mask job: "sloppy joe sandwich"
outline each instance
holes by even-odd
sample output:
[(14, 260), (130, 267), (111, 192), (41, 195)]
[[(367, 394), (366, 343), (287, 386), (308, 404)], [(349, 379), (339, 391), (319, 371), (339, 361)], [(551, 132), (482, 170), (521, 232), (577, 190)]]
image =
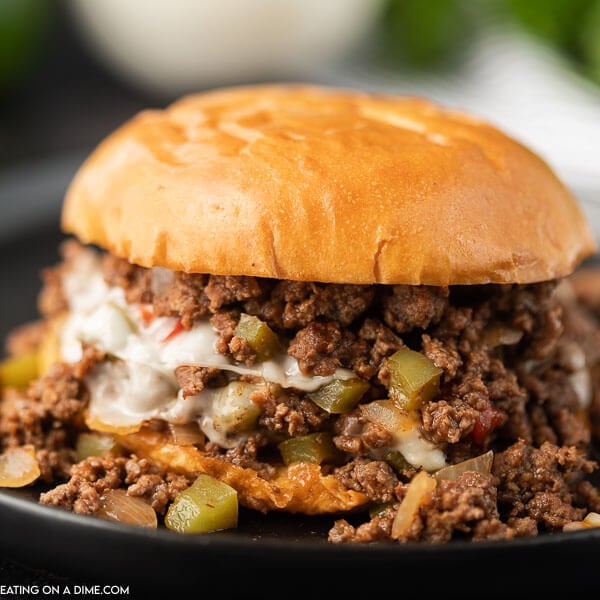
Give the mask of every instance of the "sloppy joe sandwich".
[(425, 100), (303, 85), (268, 85), (217, 90), (185, 97), (165, 109), (143, 111), (102, 141), (77, 171), (64, 199), (62, 261), (43, 272), (39, 322), (17, 330), (9, 340), (0, 417), (4, 486), (40, 485), (40, 502), (83, 514), (189, 534), (237, 526), (242, 510), (331, 516), (330, 542), (445, 542), (454, 539), (503, 539), (594, 525), (600, 511), (593, 443), (599, 410), (600, 308), (587, 303), (573, 275), (597, 251), (593, 235), (574, 196), (540, 157), (487, 122)]

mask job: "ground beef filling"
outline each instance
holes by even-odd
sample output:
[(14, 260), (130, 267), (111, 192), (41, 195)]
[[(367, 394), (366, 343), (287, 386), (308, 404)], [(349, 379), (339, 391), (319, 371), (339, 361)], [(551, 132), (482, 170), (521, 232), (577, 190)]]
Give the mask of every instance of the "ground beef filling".
[[(600, 430), (600, 293), (600, 272), (533, 285), (425, 286), (341, 285), (241, 277), (176, 274), (156, 286), (151, 272), (105, 253), (102, 258), (104, 277), (109, 284), (123, 288), (128, 302), (151, 305), (155, 314), (178, 317), (184, 330), (207, 318), (219, 334), (218, 351), (241, 363), (252, 364), (258, 359), (246, 342), (234, 334), (241, 313), (255, 315), (269, 325), (305, 374), (329, 375), (339, 368), (350, 369), (370, 386), (361, 403), (387, 397), (390, 355), (405, 346), (423, 353), (443, 372), (439, 394), (420, 407), (422, 436), (444, 450), (450, 465), (494, 450), (492, 473), (468, 471), (455, 480), (442, 480), (420, 508), (412, 524), (397, 541), (445, 542), (456, 538), (499, 539), (556, 530), (600, 507), (598, 489), (588, 480), (597, 467), (590, 449)], [(106, 457), (74, 463), (73, 444), (79, 430), (86, 429), (80, 418), (88, 397), (82, 378), (103, 356), (88, 348), (82, 364), (62, 367), (33, 383), (28, 392), (5, 400), (0, 417), (0, 438), (4, 447), (30, 443), (36, 447), (45, 482), (60, 484), (42, 495), (41, 502), (88, 514), (96, 512), (101, 494), (118, 486), (149, 500), (160, 515), (175, 493), (190, 482), (135, 457)], [(349, 489), (364, 493), (374, 505), (383, 506), (371, 519), (365, 512), (335, 521), (328, 537), (334, 543), (390, 540), (393, 520), (417, 470), (405, 461), (389, 461), (382, 451), (391, 444), (391, 434), (381, 426), (366, 420), (358, 407), (343, 414), (328, 414), (300, 390), (267, 388), (251, 398), (260, 409), (256, 431), (234, 448), (225, 449), (210, 441), (202, 448), (207, 454), (254, 470), (267, 479), (273, 474), (272, 458), (275, 444), (288, 438), (328, 430), (343, 460), (325, 467)], [(218, 369), (181, 365), (174, 375), (185, 397), (225, 384), (232, 376)], [(40, 309), (46, 318), (61, 314), (66, 307), (60, 275), (78, 249), (70, 246), (61, 265), (44, 273), (45, 286), (40, 297)]]

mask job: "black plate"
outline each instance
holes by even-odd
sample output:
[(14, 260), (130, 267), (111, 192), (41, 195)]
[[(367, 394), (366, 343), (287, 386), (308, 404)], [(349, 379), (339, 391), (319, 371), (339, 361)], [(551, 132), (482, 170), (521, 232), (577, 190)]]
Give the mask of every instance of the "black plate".
[[(115, 524), (90, 517), (83, 517), (37, 504), (35, 490), (5, 490), (0, 492), (0, 529), (1, 559), (7, 557), (84, 585), (118, 584), (129, 587), (129, 597), (141, 591), (194, 592), (199, 599), (209, 587), (217, 598), (242, 597), (332, 596), (384, 595), (403, 597), (434, 594), (449, 598), (522, 597), (523, 592), (600, 591), (600, 580), (596, 571), (600, 555), (600, 529), (495, 542), (456, 542), (449, 544), (414, 544), (332, 545), (325, 540), (333, 517), (308, 518), (274, 513), (266, 516), (242, 510), (238, 529), (196, 536), (181, 536), (165, 530), (148, 531)], [(72, 161), (59, 168), (32, 171), (25, 176), (23, 185), (46, 199), (44, 218), (31, 221), (16, 220), (8, 230), (0, 232), (0, 279), (3, 283), (0, 298), (0, 334), (2, 338), (14, 325), (36, 317), (36, 297), (40, 287), (39, 270), (57, 261), (57, 246), (62, 237), (58, 228), (58, 209)], [(13, 183), (3, 187), (0, 177), (0, 203), (26, 192)]]

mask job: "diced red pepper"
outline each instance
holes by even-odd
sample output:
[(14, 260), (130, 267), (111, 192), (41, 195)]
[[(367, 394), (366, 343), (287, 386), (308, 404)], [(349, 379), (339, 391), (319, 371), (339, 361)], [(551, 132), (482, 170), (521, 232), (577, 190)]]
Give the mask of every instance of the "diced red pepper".
[(164, 344), (165, 343), (171, 340), (180, 333), (184, 330), (184, 328), (181, 319), (180, 321), (179, 319), (169, 334), (168, 334), (161, 340)]
[(502, 424), (506, 421), (507, 415), (502, 411), (494, 407), (490, 403), (484, 410), (480, 412), (477, 420), (470, 434), (472, 439), (476, 444), (481, 445), (494, 429)]
[(139, 309), (141, 318), (143, 322), (146, 327), (154, 320), (155, 316), (154, 311), (152, 305), (148, 304), (142, 304)]

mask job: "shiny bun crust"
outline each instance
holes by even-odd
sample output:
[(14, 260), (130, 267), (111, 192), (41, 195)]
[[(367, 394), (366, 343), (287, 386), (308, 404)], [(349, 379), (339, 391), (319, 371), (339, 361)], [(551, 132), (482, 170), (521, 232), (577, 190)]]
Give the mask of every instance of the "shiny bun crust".
[(341, 283), (434, 285), (535, 282), (565, 276), (596, 249), (593, 236), (575, 199), (542, 159), (487, 123), (418, 98), (396, 97), (301, 85), (270, 85), (226, 89), (185, 97), (164, 110), (142, 111), (102, 142), (80, 168), (66, 194), (62, 222), (64, 231), (144, 267), (160, 266), (188, 272)]

